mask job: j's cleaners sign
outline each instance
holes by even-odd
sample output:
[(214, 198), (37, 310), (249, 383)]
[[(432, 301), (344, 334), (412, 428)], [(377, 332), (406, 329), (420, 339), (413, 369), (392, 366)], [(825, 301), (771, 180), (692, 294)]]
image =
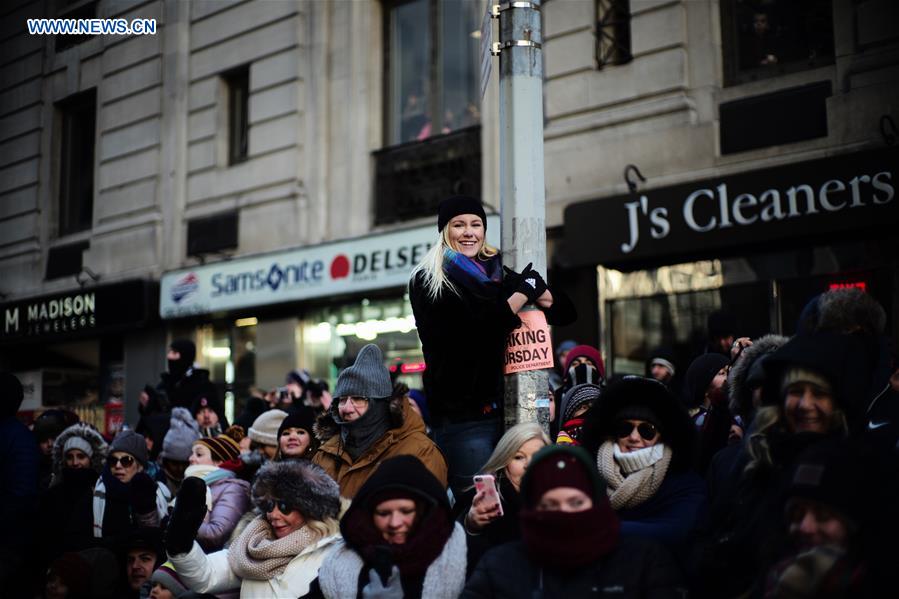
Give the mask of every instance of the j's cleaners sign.
[[(160, 282), (160, 316), (169, 318), (372, 290), (406, 286), (412, 268), (422, 259), (437, 237), (436, 227), (429, 226), (401, 231), (217, 263), (166, 273)], [(500, 221), (498, 216), (489, 216), (488, 221), (488, 242), (498, 246)]]
[(899, 224), (899, 199), (895, 196), (899, 181), (899, 152), (884, 150), (865, 152), (745, 173), (625, 196), (572, 204), (565, 211), (566, 256), (578, 264), (614, 264), (660, 256), (670, 261), (680, 257), (688, 257), (715, 249), (765, 243), (778, 239), (797, 239), (825, 235), (831, 241), (834, 233), (866, 231), (879, 228), (887, 231)]

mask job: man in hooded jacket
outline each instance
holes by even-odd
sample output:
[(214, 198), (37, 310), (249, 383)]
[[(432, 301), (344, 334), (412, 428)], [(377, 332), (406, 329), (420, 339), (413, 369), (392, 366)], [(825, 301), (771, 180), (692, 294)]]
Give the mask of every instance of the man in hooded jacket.
[(334, 399), (328, 412), (320, 418), (315, 427), (315, 434), (322, 443), (313, 460), (338, 482), (342, 496), (352, 498), (382, 460), (398, 455), (413, 455), (420, 459), (428, 469), (445, 487), (447, 483), (447, 464), (439, 448), (427, 436), (423, 420), (410, 406), (404, 394), (395, 394), (381, 351), (376, 345), (370, 344), (361, 349), (354, 364), (340, 373), (334, 392)]

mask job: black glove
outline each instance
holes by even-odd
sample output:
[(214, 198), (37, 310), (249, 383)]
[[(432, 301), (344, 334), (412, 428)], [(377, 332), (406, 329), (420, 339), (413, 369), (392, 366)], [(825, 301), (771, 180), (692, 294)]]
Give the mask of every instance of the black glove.
[(532, 265), (530, 264), (522, 271), (520, 282), (516, 291), (520, 292), (528, 297), (529, 303), (535, 303), (538, 298), (547, 290), (547, 286), (541, 275), (536, 271), (532, 269)]
[(202, 479), (195, 477), (186, 477), (182, 483), (165, 533), (164, 540), (166, 550), (169, 556), (182, 554), (190, 551), (199, 529), (207, 512), (206, 505), (206, 484)]
[(138, 514), (146, 514), (156, 509), (156, 503), (157, 483), (145, 472), (138, 472), (131, 480), (129, 484), (129, 503), (134, 512)]
[[(502, 284), (502, 287), (506, 297), (510, 297), (517, 289), (521, 282), (521, 273), (517, 272), (506, 266), (503, 266), (504, 276)], [(526, 268), (530, 268), (532, 264), (529, 264)]]

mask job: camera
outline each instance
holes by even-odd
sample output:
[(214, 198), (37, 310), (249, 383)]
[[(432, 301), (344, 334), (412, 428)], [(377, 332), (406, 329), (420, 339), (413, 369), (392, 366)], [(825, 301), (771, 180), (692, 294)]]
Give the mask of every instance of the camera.
[(329, 390), (328, 384), (325, 380), (321, 379), (311, 379), (307, 387), (307, 391), (310, 396), (317, 397), (321, 397), (324, 391)]
[(289, 394), (289, 389), (285, 386), (283, 387), (278, 387), (277, 389), (277, 393), (278, 397), (280, 400), (287, 399)]

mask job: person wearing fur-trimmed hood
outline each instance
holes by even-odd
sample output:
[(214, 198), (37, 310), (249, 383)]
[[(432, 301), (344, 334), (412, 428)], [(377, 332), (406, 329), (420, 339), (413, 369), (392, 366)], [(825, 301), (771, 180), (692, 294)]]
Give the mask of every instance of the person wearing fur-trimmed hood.
[(378, 597), (402, 597), (406, 599), (453, 599), (461, 593), (466, 579), (466, 539), (461, 524), (454, 523), (445, 488), (415, 456), (401, 455), (384, 461), (360, 489), (341, 521), (341, 530), (344, 541), (336, 546), (321, 568), (318, 583), (322, 596), (328, 599), (340, 599)]
[(426, 433), (423, 420), (411, 407), (405, 393), (395, 392), (380, 349), (376, 345), (368, 344), (361, 349), (354, 364), (341, 372), (334, 390), (334, 399), (328, 413), (319, 419), (315, 426), (316, 435), (322, 444), (312, 459), (339, 483), (342, 497), (353, 498), (379, 463), (388, 458), (399, 455), (415, 455), (445, 487), (447, 482), (447, 465), (442, 453)]
[(707, 506), (707, 494), (704, 481), (691, 469), (695, 440), (694, 428), (683, 406), (663, 384), (653, 379), (636, 376), (626, 376), (607, 387), (598, 404), (588, 413), (582, 438), (583, 445), (595, 459), (600, 473), (606, 481), (611, 505), (621, 520), (622, 534), (642, 536), (660, 541), (677, 553), (688, 543), (693, 530), (701, 520)]
[(64, 552), (70, 539), (62, 538), (71, 527), (73, 515), (77, 513), (77, 507), (90, 501), (94, 486), (104, 467), (108, 447), (100, 432), (87, 423), (79, 422), (65, 429), (55, 440), (52, 453), (53, 459), (53, 473), (50, 488), (40, 496), (38, 514), (53, 514), (53, 518), (36, 520), (40, 527), (35, 537), (43, 542), (42, 563), (48, 564)]
[(241, 597), (257, 599), (305, 596), (308, 592), (327, 554), (341, 537), (338, 518), (341, 507), (338, 485), (320, 468), (306, 461), (269, 462), (260, 468), (252, 488), (252, 500), (259, 513), (233, 541), (228, 548), (206, 555), (195, 538), (206, 514), (206, 485), (201, 478), (188, 477), (182, 485), (165, 536), (166, 552), (181, 578), (193, 592), (216, 594), (239, 588)]

